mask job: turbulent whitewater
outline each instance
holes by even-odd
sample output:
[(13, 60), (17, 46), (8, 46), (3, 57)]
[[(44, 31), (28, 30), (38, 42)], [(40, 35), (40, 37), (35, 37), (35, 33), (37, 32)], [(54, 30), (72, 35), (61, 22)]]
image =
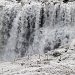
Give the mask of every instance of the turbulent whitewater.
[(30, 1), (26, 1), (19, 3), (17, 1), (13, 0), (2, 0), (4, 1), (0, 1), (0, 59), (3, 60), (3, 59), (6, 60), (14, 59), (14, 58), (26, 56), (26, 55), (41, 54), (46, 52), (52, 50), (59, 48), (66, 47), (68, 48), (69, 47), (72, 40), (73, 39), (75, 38), (75, 2), (72, 2), (64, 3), (61, 1), (49, 1), (51, 0), (44, 1), (46, 0), (42, 1), (36, 0), (37, 1), (32, 0)]

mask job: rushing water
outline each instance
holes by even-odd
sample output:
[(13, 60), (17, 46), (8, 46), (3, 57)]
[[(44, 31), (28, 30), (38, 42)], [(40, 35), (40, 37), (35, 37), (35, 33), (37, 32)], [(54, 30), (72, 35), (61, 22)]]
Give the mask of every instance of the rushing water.
[(71, 40), (75, 38), (75, 2), (64, 3), (62, 2), (42, 2), (34, 1), (23, 3), (23, 1), (21, 6), (21, 4), (14, 1), (15, 2), (7, 1), (3, 1), (5, 2), (0, 2), (0, 55), (1, 59), (8, 60), (13, 59), (18, 57), (22, 57), (29, 54), (30, 55), (37, 53), (43, 53), (48, 51), (53, 50), (57, 48), (63, 47), (70, 44)]

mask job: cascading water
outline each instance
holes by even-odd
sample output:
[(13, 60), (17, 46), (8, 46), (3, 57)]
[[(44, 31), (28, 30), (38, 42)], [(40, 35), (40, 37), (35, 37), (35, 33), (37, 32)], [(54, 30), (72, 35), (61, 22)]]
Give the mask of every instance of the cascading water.
[(54, 1), (54, 2), (49, 0), (47, 1), (43, 0), (45, 1), (33, 0), (35, 1), (26, 1), (24, 4), (23, 2), (19, 3), (18, 4), (15, 0), (13, 1), (0, 1), (0, 58), (6, 60), (8, 60), (13, 59), (18, 57), (22, 57), (29, 54), (30, 55), (38, 53), (43, 53), (48, 51), (53, 50), (57, 48), (63, 47), (70, 44), (71, 40), (75, 38), (75, 7), (75, 2), (71, 2), (65, 3), (58, 1)]

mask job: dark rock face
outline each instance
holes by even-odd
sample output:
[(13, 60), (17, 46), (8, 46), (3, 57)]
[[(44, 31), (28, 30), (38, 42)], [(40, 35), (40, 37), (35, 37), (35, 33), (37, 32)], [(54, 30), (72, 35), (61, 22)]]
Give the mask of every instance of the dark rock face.
[(53, 56), (56, 57), (60, 56), (61, 54), (61, 53), (56, 51), (56, 52), (53, 53)]
[(21, 0), (16, 0), (17, 2), (21, 2)]
[(63, 0), (64, 3), (66, 3), (70, 0)]

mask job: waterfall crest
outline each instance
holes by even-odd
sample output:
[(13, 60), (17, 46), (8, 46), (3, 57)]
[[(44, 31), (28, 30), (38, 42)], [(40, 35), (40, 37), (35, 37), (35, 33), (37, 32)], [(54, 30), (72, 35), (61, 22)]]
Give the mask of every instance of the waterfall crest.
[(19, 57), (22, 57), (29, 54), (30, 55), (38, 53), (42, 53), (59, 48), (63, 47), (67, 45), (70, 45), (71, 40), (75, 38), (75, 7), (75, 2), (71, 2), (65, 3), (58, 1), (54, 2), (49, 0), (47, 1), (39, 1), (35, 0), (23, 3), (24, 2), (18, 3), (18, 2), (14, 0), (15, 1), (11, 0), (13, 1), (7, 1), (1, 2), (0, 0), (0, 57), (3, 59), (9, 60), (12, 59)]

